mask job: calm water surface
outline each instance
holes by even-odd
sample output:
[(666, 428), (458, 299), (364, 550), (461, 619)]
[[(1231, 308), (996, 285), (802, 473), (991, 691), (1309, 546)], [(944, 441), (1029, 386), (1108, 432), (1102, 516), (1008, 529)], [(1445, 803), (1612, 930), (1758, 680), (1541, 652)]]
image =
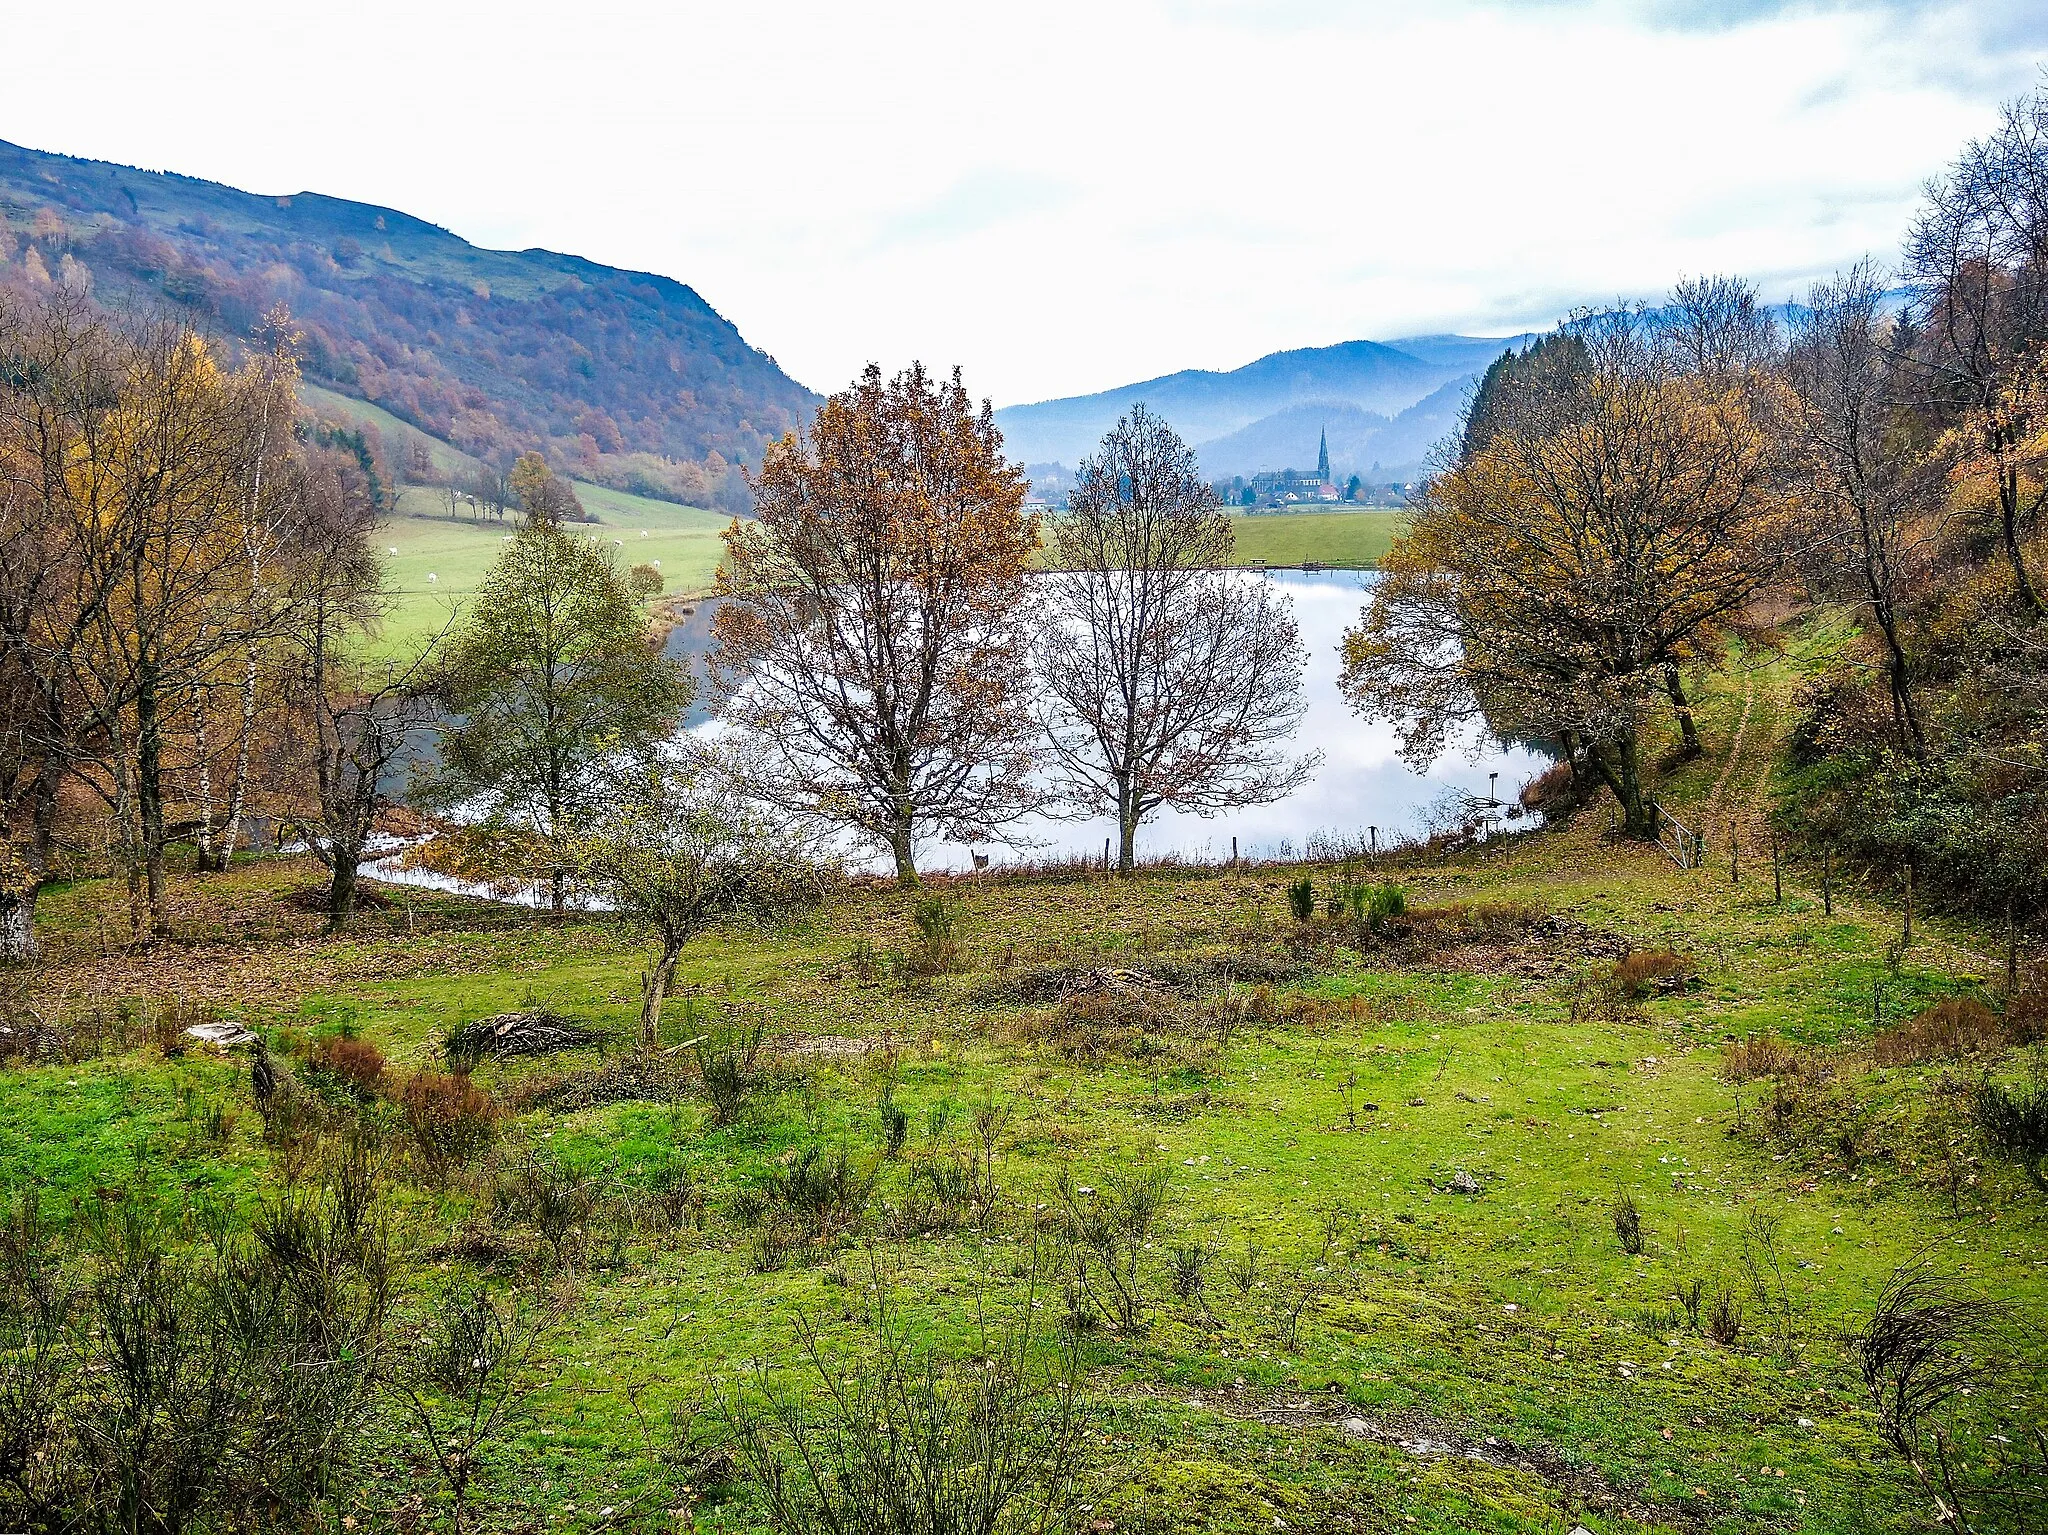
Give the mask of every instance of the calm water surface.
[[(1539, 755), (1476, 735), (1418, 775), (1400, 760), (1392, 728), (1362, 723), (1346, 707), (1337, 689), (1341, 635), (1356, 620), (1377, 576), (1367, 572), (1289, 572), (1243, 576), (1275, 584), (1291, 598), (1308, 657), (1305, 681), (1307, 709), (1297, 737), (1297, 750), (1321, 750), (1325, 759), (1311, 780), (1284, 800), (1208, 818), (1161, 810), (1140, 828), (1137, 845), (1141, 857), (1176, 853), (1192, 857), (1227, 858), (1236, 837), (1242, 856), (1290, 853), (1318, 834), (1364, 843), (1369, 825), (1378, 825), (1381, 840), (1420, 829), (1431, 806), (1453, 793), (1487, 797), (1490, 773), (1498, 773), (1498, 795), (1504, 802), (1547, 764)], [(1033, 845), (1015, 849), (982, 845), (994, 859), (1102, 853), (1104, 838), (1115, 835), (1113, 816), (1066, 822), (1036, 816), (1015, 829)], [(693, 663), (701, 683), (713, 604), (703, 604), (669, 633), (667, 654)], [(936, 869), (968, 867), (970, 848), (935, 841), (920, 849), (920, 867)], [(717, 729), (701, 703), (687, 725), (696, 732)]]

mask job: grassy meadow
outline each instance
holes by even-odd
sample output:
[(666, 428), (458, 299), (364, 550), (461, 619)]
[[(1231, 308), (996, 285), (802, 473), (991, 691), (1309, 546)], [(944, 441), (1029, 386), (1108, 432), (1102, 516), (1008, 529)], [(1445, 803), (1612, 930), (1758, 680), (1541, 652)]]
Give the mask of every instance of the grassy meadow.
[[(472, 517), (466, 503), (452, 504), (445, 486), (403, 486), (377, 534), (377, 551), (383, 556), (390, 607), (374, 644), (393, 655), (440, 629), (452, 611), (473, 595), (516, 523)], [(732, 519), (724, 513), (639, 496), (583, 481), (571, 480), (580, 502), (599, 520), (578, 530), (612, 545), (623, 563), (658, 562), (668, 595), (697, 595), (709, 587), (723, 549), (718, 536)], [(414, 437), (424, 440), (439, 472), (458, 475), (474, 468), (474, 461), (448, 444), (426, 436), (379, 407), (308, 384), (301, 391), (326, 419), (375, 423), (390, 447)]]
[(1338, 567), (1371, 568), (1383, 557), (1405, 525), (1406, 514), (1399, 511), (1364, 511), (1356, 512), (1280, 513), (1233, 517), (1237, 564), (1260, 562), (1273, 566), (1298, 566), (1308, 560)]
[[(1946, 996), (1988, 993), (1997, 953), (1984, 934), (1923, 917), (1915, 946), (1888, 964), (1899, 915), (1876, 892), (1842, 889), (1825, 915), (1810, 870), (1788, 870), (1778, 899), (1757, 822), (1797, 651), (1714, 683), (1700, 707), (1709, 750), (1670, 781), (1665, 801), (1706, 826), (1715, 859), (1683, 873), (1656, 850), (1611, 843), (1599, 805), (1567, 827), (1471, 849), (1402, 855), (1406, 937), (1289, 913), (1286, 885), (1367, 872), (1302, 866), (1154, 870), (1129, 881), (1017, 874), (945, 884), (954, 931), (935, 948), (895, 890), (848, 890), (784, 933), (709, 935), (688, 949), (664, 1025), (664, 1049), (738, 1018), (766, 1029), (758, 1078), (731, 1114), (716, 1113), (683, 1048), (637, 1070), (629, 1053), (646, 935), (602, 917), (559, 921), (399, 886), (346, 937), (326, 938), (297, 899), (319, 872), (303, 859), (261, 858), (175, 884), (179, 938), (138, 955), (111, 945), (125, 894), (114, 881), (81, 881), (44, 896), (50, 955), (14, 1000), (55, 1017), (87, 1006), (218, 1011), (262, 1033), (304, 1093), (382, 1148), (400, 1315), (417, 1319), (457, 1280), (549, 1299), (554, 1312), (501, 1432), (479, 1450), (472, 1529), (757, 1530), (759, 1491), (719, 1449), (720, 1404), (762, 1378), (819, 1403), (795, 1325), (803, 1317), (845, 1369), (863, 1356), (877, 1274), (921, 1347), (978, 1358), (976, 1315), (1033, 1306), (1048, 1351), (1071, 1305), (1055, 1283), (1026, 1296), (1031, 1253), (1052, 1241), (1062, 1175), (1089, 1191), (1148, 1164), (1166, 1175), (1164, 1202), (1137, 1258), (1140, 1316), (1119, 1326), (1084, 1311), (1074, 1337), (1085, 1417), (1075, 1529), (1099, 1531), (1901, 1531), (1928, 1527), (1933, 1509), (1886, 1446), (1844, 1347), (1895, 1266), (1918, 1255), (2015, 1308), (2007, 1361), (1967, 1422), (2016, 1435), (2047, 1411), (2048, 1200), (1971, 1138), (1951, 1082), (1964, 1069), (2023, 1075), (2026, 1055), (1876, 1067), (1871, 1032)], [(97, 1054), (0, 1068), (0, 1175), (63, 1221), (108, 1198), (253, 1209), (292, 1177), (317, 1188), (327, 1140), (290, 1151), (253, 1106), (247, 1054), (155, 1045), (146, 1030)], [(323, 1039), (373, 1043), (390, 1078), (440, 1067), (443, 1036), (479, 1016), (541, 1006), (601, 1031), (600, 1046), (474, 1068), (498, 1109), (493, 1143), (456, 1166), (424, 1162), (383, 1090), (358, 1103), (315, 1065)], [(358, 1530), (445, 1524), (449, 1498), (401, 1413), (373, 1411), (344, 1513)], [(809, 1153), (847, 1157), (854, 1186), (829, 1222), (804, 1223), (778, 1196)], [(1587, 984), (1620, 954), (1672, 950), (1697, 979), (1638, 1001)], [(512, 1192), (539, 1179), (603, 1193), (571, 1221), (538, 1226)], [(996, 1192), (968, 1211), (943, 1202), (943, 1173), (975, 1158), (980, 1110)], [(1739, 1312), (1739, 1330), (1716, 1342), (1674, 1297), (1695, 1283)], [(1786, 1043), (1806, 1068), (1748, 1076), (1735, 1048), (1757, 1034)], [(1107, 972), (1143, 1005), (1089, 1010), (1059, 988)], [(1624, 1196), (1640, 1216), (1640, 1252), (1625, 1251), (1615, 1214)]]

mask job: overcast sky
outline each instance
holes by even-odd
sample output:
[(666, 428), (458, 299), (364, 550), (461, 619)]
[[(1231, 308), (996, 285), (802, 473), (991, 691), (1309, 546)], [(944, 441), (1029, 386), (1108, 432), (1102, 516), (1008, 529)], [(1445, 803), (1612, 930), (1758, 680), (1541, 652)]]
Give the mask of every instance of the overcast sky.
[(1863, 251), (1892, 256), (1921, 184), (2010, 97), (2033, 87), (2048, 56), (2048, 4), (1779, 4), (1764, 0), (1480, 4), (1317, 0), (1030, 0), (1030, 4), (904, 4), (360, 0), (348, 7), (89, 1), (11, 9), (0, 137), (33, 147), (183, 172), (270, 194), (312, 190), (403, 208), (486, 246), (549, 247), (685, 280), (797, 378), (822, 391), (842, 386), (867, 359), (964, 364), (970, 388), (1006, 404), (1105, 387), (1185, 366), (1235, 366), (1276, 348), (1443, 330), (1497, 334), (1546, 325), (1576, 302), (1660, 293), (1679, 274), (1740, 271), (1776, 300)]

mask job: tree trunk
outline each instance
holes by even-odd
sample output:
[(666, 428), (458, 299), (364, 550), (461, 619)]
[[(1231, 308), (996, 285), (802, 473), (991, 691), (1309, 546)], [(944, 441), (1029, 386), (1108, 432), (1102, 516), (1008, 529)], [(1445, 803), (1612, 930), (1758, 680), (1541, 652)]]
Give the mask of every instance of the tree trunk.
[(0, 968), (32, 964), (40, 955), (34, 929), (34, 914), (40, 881), (32, 874), (18, 886), (0, 889)]
[(1120, 788), (1118, 810), (1119, 841), (1118, 858), (1118, 870), (1121, 875), (1130, 876), (1134, 871), (1134, 852), (1135, 836), (1140, 817), (1134, 792), (1126, 785)]
[(1688, 761), (1701, 753), (1701, 745), (1694, 718), (1677, 669), (1673, 667), (1666, 671), (1667, 692), (1674, 709), (1681, 733), (1681, 756)]
[(920, 883), (914, 860), (913, 842), (909, 823), (906, 819), (897, 822), (891, 829), (891, 845), (896, 867), (896, 877), (899, 888), (917, 888)]
[(327, 905), (327, 927), (329, 932), (339, 932), (347, 926), (354, 914), (359, 858), (335, 846), (331, 855), (331, 874)]
[(551, 897), (551, 911), (559, 916), (565, 910), (565, 875), (563, 870), (558, 867), (551, 871), (550, 877)]
[(664, 934), (661, 956), (641, 977), (643, 997), (641, 1013), (639, 1044), (642, 1051), (651, 1052), (658, 1047), (662, 1007), (679, 958), (681, 944)]
[(1602, 778), (1613, 792), (1623, 811), (1623, 834), (1635, 840), (1655, 840), (1656, 834), (1655, 813), (1643, 791), (1640, 769), (1638, 740), (1634, 731), (1625, 732), (1611, 747), (1595, 747), (1591, 758)]
[(2020, 490), (2016, 469), (2006, 469), (2000, 474), (1999, 491), (2003, 541), (2020, 596), (2030, 611), (2038, 617), (2044, 612), (2043, 604), (2032, 583), (2026, 567), (2020, 535)]
[(145, 894), (148, 936), (153, 939), (169, 936), (164, 879), (164, 813), (162, 795), (162, 733), (154, 668), (146, 668), (136, 695), (137, 735), (136, 772), (136, 801), (139, 854)]
[(218, 869), (226, 870), (237, 842), (242, 814), (246, 803), (246, 793), (255, 720), (257, 657), (256, 647), (252, 644), (247, 653), (242, 695), (241, 733), (221, 841), (216, 855)]
[(197, 850), (196, 867), (201, 872), (215, 872), (214, 807), (206, 699), (208, 690), (202, 685), (194, 688), (194, 723), (199, 802), (199, 815), (195, 841)]

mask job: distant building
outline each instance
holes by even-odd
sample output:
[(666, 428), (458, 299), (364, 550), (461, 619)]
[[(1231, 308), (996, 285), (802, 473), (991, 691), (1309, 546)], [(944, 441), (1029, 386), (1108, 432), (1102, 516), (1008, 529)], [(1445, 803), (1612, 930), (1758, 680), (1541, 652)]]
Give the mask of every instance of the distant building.
[(1340, 500), (1340, 491), (1332, 481), (1326, 429), (1320, 435), (1317, 466), (1313, 472), (1289, 469), (1255, 475), (1250, 482), (1254, 500), (1260, 505), (1271, 508), (1310, 503), (1335, 503)]

